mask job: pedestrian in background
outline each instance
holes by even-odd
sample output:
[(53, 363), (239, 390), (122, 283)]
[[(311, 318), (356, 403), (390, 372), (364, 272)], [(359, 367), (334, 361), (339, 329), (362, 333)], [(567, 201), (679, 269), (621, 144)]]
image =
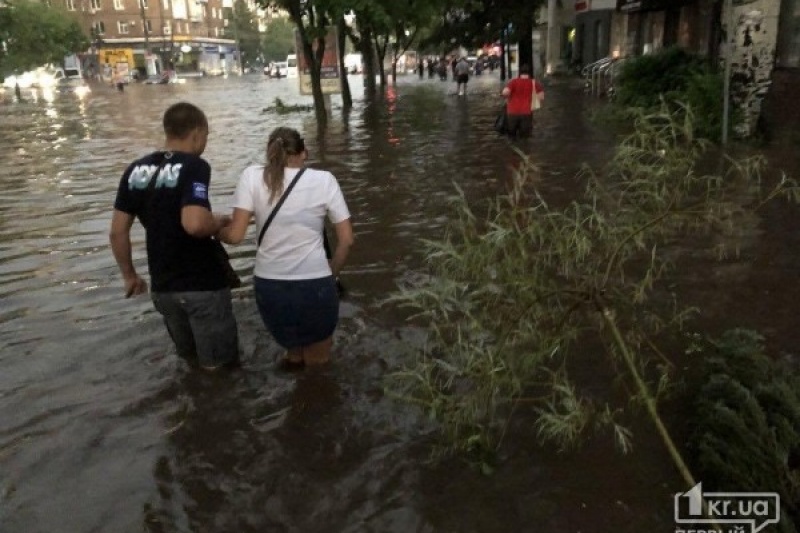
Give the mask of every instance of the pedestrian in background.
[(540, 83), (531, 77), (529, 65), (524, 64), (519, 67), (519, 77), (511, 80), (502, 91), (502, 95), (507, 99), (506, 108), (506, 131), (510, 137), (527, 137), (531, 135), (533, 124), (533, 112), (544, 102), (544, 88)]
[[(280, 126), (269, 135), (266, 152), (267, 164), (247, 167), (242, 173), (233, 198), (232, 223), (220, 231), (219, 238), (225, 242), (238, 245), (244, 237), (251, 219), (255, 218), (258, 235), (254, 272), (255, 299), (263, 322), (278, 344), (287, 350), (282, 363), (286, 367), (323, 364), (329, 361), (333, 334), (338, 323), (339, 303), (336, 280), (347, 258), (353, 239), (350, 214), (337, 180), (330, 172), (303, 167), (308, 154), (303, 139), (296, 130)], [(334, 225), (337, 237), (335, 250), (330, 261), (326, 257), (323, 241), (324, 222), (326, 218)]]
[(211, 239), (231, 218), (212, 214), (208, 195), (211, 173), (210, 165), (200, 157), (205, 149), (209, 132), (207, 118), (200, 109), (190, 103), (180, 102), (169, 107), (163, 117), (163, 126), (166, 137), (165, 147), (133, 162), (122, 175), (115, 200), (110, 232), (110, 244), (124, 280), (126, 298), (144, 293), (148, 291), (147, 283), (135, 270), (132, 259), (130, 232), (136, 217), (144, 227), (148, 262), (154, 306), (161, 315), (180, 357), (207, 370), (236, 365), (239, 361), (237, 325), (232, 309), (231, 292), (225, 270), (218, 254), (220, 245)]
[(469, 63), (465, 57), (461, 57), (454, 66), (454, 76), (457, 82), (457, 92), (459, 96), (465, 95), (468, 81), (469, 81), (470, 67)]

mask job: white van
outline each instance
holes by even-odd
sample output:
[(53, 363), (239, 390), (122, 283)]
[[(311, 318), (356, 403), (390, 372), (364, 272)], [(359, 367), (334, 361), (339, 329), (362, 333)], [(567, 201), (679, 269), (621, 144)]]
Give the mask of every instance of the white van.
[(298, 75), (297, 54), (289, 54), (286, 60), (287, 68), (287, 72), (286, 76), (289, 78), (296, 78)]

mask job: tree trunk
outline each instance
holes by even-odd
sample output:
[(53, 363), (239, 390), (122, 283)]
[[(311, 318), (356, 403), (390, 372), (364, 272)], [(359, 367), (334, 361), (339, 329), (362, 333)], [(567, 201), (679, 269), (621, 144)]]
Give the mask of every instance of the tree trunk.
[(391, 73), (392, 85), (396, 85), (397, 81), (397, 58), (393, 58), (392, 63)]
[(360, 50), (362, 54), (362, 58), (364, 67), (365, 85), (365, 93), (371, 98), (377, 94), (376, 75), (375, 69), (376, 65), (375, 56), (375, 51), (373, 44), (372, 32), (370, 28), (365, 28), (362, 33), (361, 46)]
[(321, 65), (320, 60), (316, 57), (318, 53), (322, 57), (320, 51), (324, 54), (325, 43), (324, 39), (318, 39), (316, 54), (313, 48), (312, 43), (307, 40), (305, 32), (301, 30), (301, 34), (305, 56), (310, 68), (312, 91), (316, 118), (319, 126), (324, 127), (327, 123), (327, 110), (325, 106), (324, 97), (321, 88)]
[(518, 65), (527, 65), (530, 69), (531, 75), (533, 75), (533, 68), (534, 64), (533, 59), (533, 16), (524, 18), (525, 22), (519, 28), (518, 33), (519, 37), (518, 48)]
[[(365, 96), (368, 98), (373, 98), (377, 92), (375, 80), (375, 72), (374, 51), (372, 47), (372, 38), (371, 29), (366, 25), (360, 28), (360, 36), (356, 36), (353, 31), (346, 27), (347, 33), (356, 50), (360, 52), (362, 56), (362, 73), (365, 90)], [(358, 13), (356, 17), (358, 20)]]
[(375, 45), (375, 49), (377, 54), (377, 60), (379, 72), (380, 80), (380, 84), (382, 88), (385, 88), (387, 83), (387, 78), (385, 68), (386, 43), (381, 48), (377, 35), (374, 38)]
[(346, 34), (346, 22), (342, 16), (337, 23), (337, 32), (338, 50), (340, 77), (342, 96), (342, 101), (343, 109), (347, 110), (351, 108), (353, 103), (352, 96), (349, 85), (347, 68), (345, 62)]

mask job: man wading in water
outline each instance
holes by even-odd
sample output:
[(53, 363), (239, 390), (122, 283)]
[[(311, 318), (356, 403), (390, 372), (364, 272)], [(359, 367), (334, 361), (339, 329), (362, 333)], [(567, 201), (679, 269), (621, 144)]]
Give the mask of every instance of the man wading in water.
[(223, 264), (218, 253), (220, 245), (211, 238), (229, 223), (231, 218), (212, 214), (208, 194), (211, 170), (209, 164), (199, 156), (205, 151), (209, 131), (206, 117), (200, 109), (190, 103), (176, 103), (164, 113), (163, 125), (166, 136), (165, 150), (154, 152), (133, 162), (124, 172), (119, 184), (110, 231), (111, 248), (124, 280), (126, 297), (147, 293), (147, 283), (137, 274), (132, 261), (130, 231), (136, 217), (145, 228), (148, 264), (152, 285), (152, 299), (157, 310), (162, 316), (180, 357), (207, 370), (238, 364), (238, 340), (237, 325), (232, 310), (231, 293)]

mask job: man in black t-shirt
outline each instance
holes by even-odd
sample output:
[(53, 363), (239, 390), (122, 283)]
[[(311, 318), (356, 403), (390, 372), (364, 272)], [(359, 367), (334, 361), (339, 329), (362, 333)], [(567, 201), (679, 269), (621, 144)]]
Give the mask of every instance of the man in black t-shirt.
[(201, 110), (189, 103), (177, 103), (164, 113), (163, 123), (166, 139), (165, 150), (155, 152), (133, 162), (122, 175), (115, 202), (110, 234), (111, 247), (124, 279), (126, 297), (147, 293), (147, 284), (137, 273), (132, 262), (130, 230), (137, 217), (145, 229), (148, 264), (152, 286), (152, 299), (177, 347), (178, 355), (207, 369), (214, 369), (238, 363), (238, 338), (236, 321), (232, 311), (231, 292), (212, 237), (230, 221), (230, 217), (213, 215), (208, 195), (211, 170), (209, 164), (199, 156), (205, 151), (208, 134), (207, 119)]

